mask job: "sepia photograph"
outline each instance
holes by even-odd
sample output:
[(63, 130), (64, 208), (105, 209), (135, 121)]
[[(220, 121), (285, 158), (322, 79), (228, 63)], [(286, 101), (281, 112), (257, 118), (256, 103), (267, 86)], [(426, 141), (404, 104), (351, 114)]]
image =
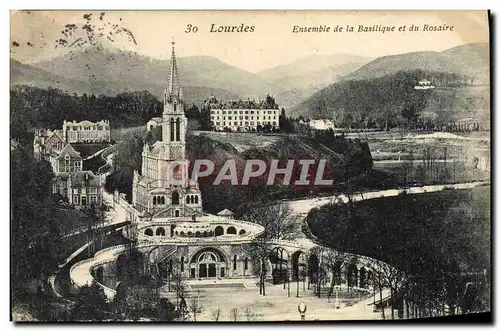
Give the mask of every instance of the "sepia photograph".
[(10, 322), (53, 323), (163, 323), (366, 322), (492, 322), (492, 238), (490, 40), (491, 13), (487, 10), (368, 11), (358, 10), (11, 10), (9, 47), (10, 225)]

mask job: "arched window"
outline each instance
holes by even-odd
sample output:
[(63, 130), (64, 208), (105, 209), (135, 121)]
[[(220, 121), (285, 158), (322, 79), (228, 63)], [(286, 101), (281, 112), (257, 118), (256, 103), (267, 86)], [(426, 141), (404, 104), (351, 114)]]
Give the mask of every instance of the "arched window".
[(215, 229), (215, 236), (219, 236), (224, 234), (224, 230), (222, 226), (217, 226)]
[(236, 234), (236, 230), (235, 227), (231, 226), (229, 228), (228, 226), (226, 233), (229, 234), (234, 234), (234, 235)]
[(199, 200), (198, 201), (198, 196), (196, 196), (198, 195), (194, 196), (194, 203), (197, 204), (198, 204)]
[(172, 178), (175, 180), (181, 180), (182, 178), (182, 170), (180, 165), (178, 163), (173, 169), (172, 174)]
[(156, 232), (156, 236), (165, 236), (165, 229), (162, 227), (158, 228), (157, 228)]
[(157, 201), (156, 196), (154, 196), (153, 199), (153, 205), (156, 205)]
[(180, 215), (180, 214), (179, 210), (175, 210), (175, 214), (174, 215), (175, 217), (179, 217)]
[(204, 237), (207, 237), (208, 235), (207, 231), (204, 231), (203, 234)]
[(145, 230), (144, 234), (148, 236), (153, 236), (153, 230), (149, 228)]
[(184, 256), (181, 257), (181, 263), (180, 261), (181, 267), (181, 272), (184, 272)]
[(247, 231), (243, 229), (242, 228), (239, 232), (240, 235), (244, 235), (246, 232)]
[(174, 106), (174, 113), (177, 109), (177, 105), (175, 102), (173, 106)]
[(193, 234), (190, 230), (188, 233), (188, 237), (192, 237)]
[(244, 270), (248, 270), (248, 259), (249, 258), (245, 257), (244, 262)]
[(180, 137), (180, 118), (177, 118), (176, 123), (176, 141), (180, 141), (181, 140)]
[(180, 234), (183, 238), (185, 235), (186, 234), (182, 231), (181, 230)]
[(190, 195), (186, 196), (186, 204), (190, 204), (190, 196), (188, 196)]
[(234, 255), (233, 258), (233, 270), (236, 270), (237, 268), (237, 255)]
[(176, 191), (175, 190), (172, 194), (172, 205), (178, 205), (179, 203), (179, 201), (180, 197), (178, 192)]
[(152, 125), (151, 124), (149, 129), (150, 131), (154, 129), (154, 126)]
[(161, 198), (161, 204), (165, 204), (165, 198), (163, 195)]
[(200, 237), (200, 235), (201, 235), (199, 231), (196, 231), (195, 233), (195, 237)]
[(170, 141), (174, 141), (174, 119), (172, 118), (170, 122)]

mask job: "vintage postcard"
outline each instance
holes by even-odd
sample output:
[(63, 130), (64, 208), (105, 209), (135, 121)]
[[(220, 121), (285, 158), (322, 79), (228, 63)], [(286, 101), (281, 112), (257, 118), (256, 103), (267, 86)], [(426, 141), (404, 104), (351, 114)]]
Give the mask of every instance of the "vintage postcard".
[(43, 322), (269, 322), (407, 320), (418, 321), (491, 321), (491, 188), (490, 15), (485, 11), (40, 11), (23, 10), (10, 12), (10, 67), (11, 321)]

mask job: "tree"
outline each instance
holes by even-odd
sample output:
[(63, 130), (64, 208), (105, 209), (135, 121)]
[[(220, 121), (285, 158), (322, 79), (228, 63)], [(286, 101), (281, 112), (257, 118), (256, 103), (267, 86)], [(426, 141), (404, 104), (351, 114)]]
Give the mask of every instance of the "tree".
[(251, 257), (254, 264), (253, 270), (259, 273), (259, 293), (265, 296), (266, 295), (265, 288), (265, 280), (267, 272), (267, 263), (272, 252), (275, 246), (270, 242), (270, 240), (264, 237), (259, 237), (254, 239), (253, 239), (251, 243), (245, 245), (244, 249)]
[(107, 299), (105, 294), (103, 288), (94, 282), (91, 286), (86, 285), (80, 288), (76, 301), (71, 313), (71, 319), (75, 321), (101, 321), (105, 319), (108, 308)]
[(257, 269), (260, 274), (260, 294), (265, 295), (265, 279), (267, 271), (267, 264), (274, 249), (273, 240), (290, 240), (296, 238), (299, 230), (299, 223), (297, 218), (288, 204), (284, 203), (277, 204), (268, 204), (260, 207), (252, 208), (243, 216), (244, 220), (262, 225), (265, 229), (264, 233), (245, 246), (245, 250), (247, 251), (254, 261), (258, 261)]
[(196, 323), (198, 314), (203, 312), (204, 308), (204, 306), (199, 302), (199, 298), (195, 296), (196, 297), (192, 297), (189, 304), (189, 309), (193, 316), (194, 321), (195, 321)]
[(218, 306), (217, 308), (211, 310), (211, 316), (214, 321), (218, 322), (220, 318), (221, 314), (221, 310)]
[(243, 216), (243, 220), (258, 224), (264, 227), (265, 229), (264, 237), (270, 240), (290, 240), (295, 239), (299, 231), (299, 220), (288, 203), (279, 202), (281, 203), (272, 203), (251, 209)]
[(137, 284), (139, 285), (133, 285), (127, 288), (124, 298), (125, 312), (125, 316), (135, 321), (137, 321), (143, 318), (149, 318), (153, 319), (158, 318), (160, 305), (160, 298), (156, 286)]
[(230, 320), (235, 322), (239, 320), (240, 318), (240, 314), (238, 308), (232, 308), (230, 311)]

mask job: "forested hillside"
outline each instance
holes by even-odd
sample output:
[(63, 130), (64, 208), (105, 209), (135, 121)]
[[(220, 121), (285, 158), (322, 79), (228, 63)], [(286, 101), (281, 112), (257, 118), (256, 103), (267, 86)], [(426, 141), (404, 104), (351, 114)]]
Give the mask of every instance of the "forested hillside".
[[(369, 128), (380, 128), (400, 126), (414, 126), (419, 122), (448, 123), (464, 117), (471, 117), (487, 120), (489, 116), (489, 86), (475, 86), (471, 77), (451, 73), (433, 72), (418, 70), (412, 71), (403, 71), (373, 79), (343, 81), (331, 85), (313, 95), (301, 104), (294, 112), (312, 118), (335, 118), (338, 127)], [(415, 86), (423, 79), (429, 80), (437, 88), (425, 90), (416, 90)]]

